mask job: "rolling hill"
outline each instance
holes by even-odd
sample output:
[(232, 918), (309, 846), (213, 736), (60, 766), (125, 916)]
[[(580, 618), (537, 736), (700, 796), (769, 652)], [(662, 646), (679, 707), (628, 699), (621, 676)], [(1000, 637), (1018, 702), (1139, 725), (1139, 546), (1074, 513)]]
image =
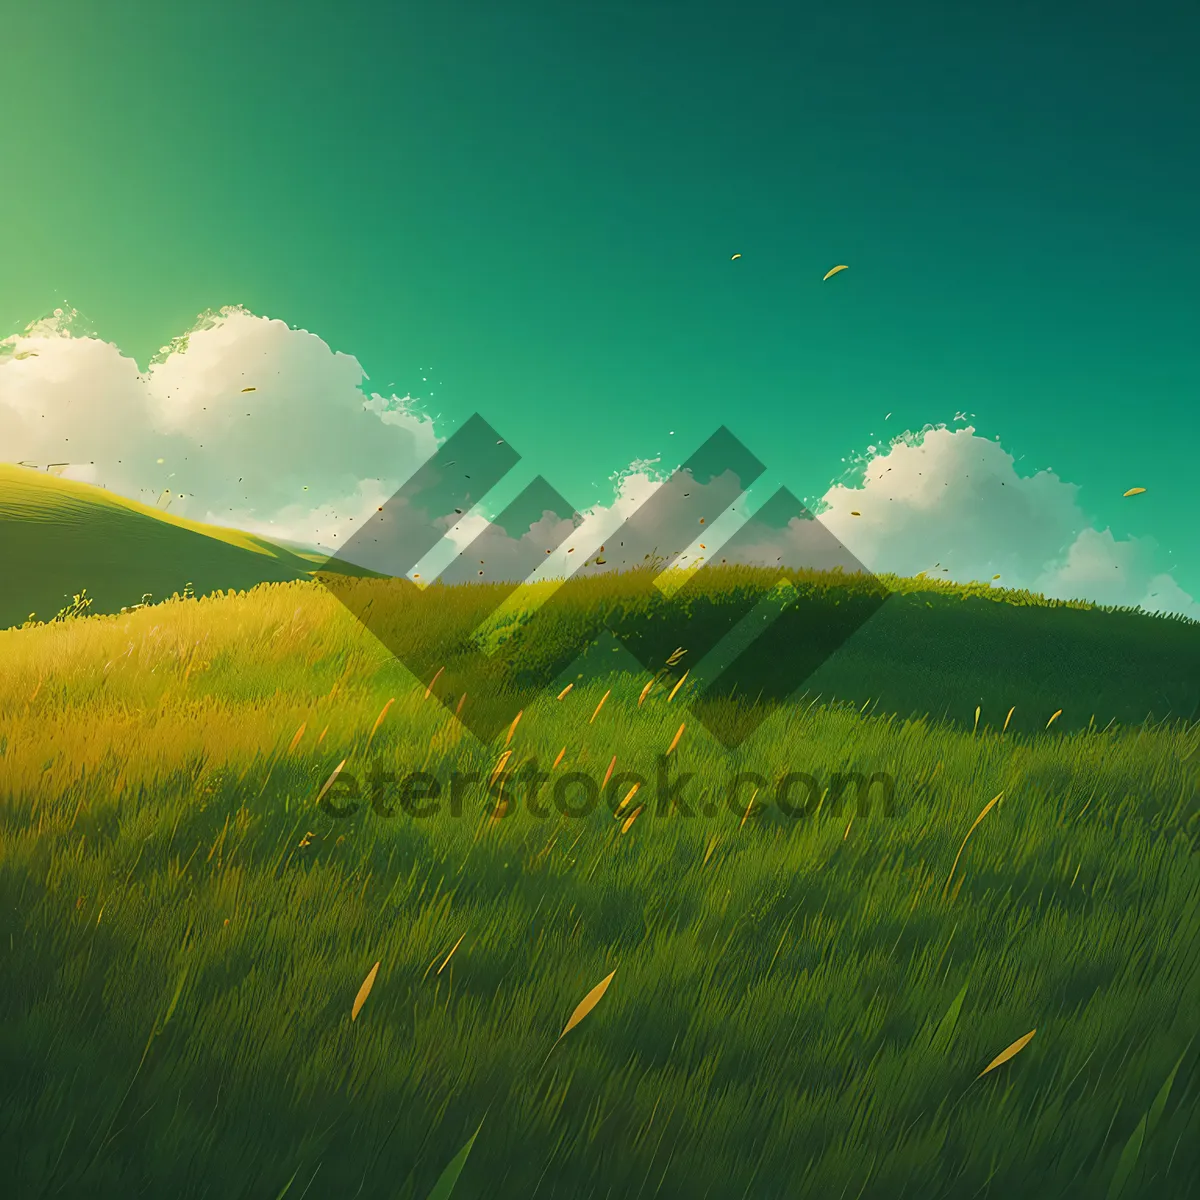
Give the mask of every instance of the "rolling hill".
[(262, 583), (304, 579), (325, 562), (322, 556), (288, 548), (246, 532), (190, 521), (84, 483), (54, 477), (26, 467), (0, 464), (0, 629), (22, 624), (33, 613), (38, 620), (49, 620), (84, 589), (93, 602), (88, 612), (111, 613), (140, 602), (146, 592), (157, 601), (191, 586), (197, 597), (223, 590), (244, 590)]

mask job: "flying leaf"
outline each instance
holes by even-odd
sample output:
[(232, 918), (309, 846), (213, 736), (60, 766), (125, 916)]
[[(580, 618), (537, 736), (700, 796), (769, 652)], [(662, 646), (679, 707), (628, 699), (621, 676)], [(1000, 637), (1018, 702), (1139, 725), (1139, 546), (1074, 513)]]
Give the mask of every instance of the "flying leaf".
[(520, 720), (524, 710), (520, 710), (514, 719), (507, 733), (505, 741), (505, 745), (509, 744), (515, 732), (516, 727)]
[(334, 783), (348, 760), (343, 759), (335, 769), (322, 788), (315, 803), (318, 807), (322, 800)]
[(1003, 1051), (980, 1073), (979, 1078), (1007, 1062), (1027, 1046), (1036, 1033), (1036, 1028), (1013, 1043)]
[(731, 256), (731, 261), (735, 260), (740, 259), (741, 255), (740, 253), (736, 253)]
[(823, 277), (823, 281), (828, 280), (833, 275), (848, 268), (847, 265), (838, 265), (833, 268)]
[(371, 991), (376, 978), (380, 964), (377, 960), (359, 990), (352, 1007), (351, 1020), (353, 1021), (357, 1018)]
[(641, 786), (640, 782), (635, 782), (632, 786), (627, 794), (614, 811), (614, 817), (620, 819), (624, 811)]
[(588, 1016), (602, 998), (615, 974), (615, 970), (588, 993), (575, 1009), (559, 1037), (559, 1041)]
[(1122, 496), (1127, 497), (1145, 493), (1147, 488), (1141, 487), (1134, 487), (1124, 492)]

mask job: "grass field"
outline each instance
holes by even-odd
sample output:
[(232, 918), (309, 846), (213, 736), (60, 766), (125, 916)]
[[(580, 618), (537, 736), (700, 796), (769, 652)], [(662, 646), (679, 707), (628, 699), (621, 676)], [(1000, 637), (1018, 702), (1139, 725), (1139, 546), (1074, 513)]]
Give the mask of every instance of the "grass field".
[[(638, 702), (650, 675), (582, 662), (571, 692), (542, 691), (513, 728), (483, 747), (319, 584), (293, 582), (0, 633), (0, 1077), (5, 1085), (0, 1156), (16, 1197), (424, 1197), (476, 1130), (454, 1197), (895, 1197), (1190, 1197), (1198, 1161), (1200, 1025), (1200, 727), (1187, 716), (1200, 626), (1148, 617), (991, 598), (917, 585), (888, 603), (819, 679), (729, 754), (690, 716), (669, 675)], [(808, 772), (822, 784), (849, 769), (895, 779), (893, 812), (831, 803), (797, 820), (767, 803), (684, 815), (636, 797), (616, 821), (604, 805), (579, 818), (516, 800), (500, 820), (487, 782), (505, 750), (550, 772), (585, 771), (621, 801), (632, 770), (650, 779), (675, 738), (670, 770), (694, 774), (692, 801), (719, 800), (733, 771)], [(341, 763), (330, 797), (341, 807), (374, 770), (479, 773), (458, 816), (383, 815), (366, 800), (340, 820), (315, 803)], [(408, 611), (408, 641), (448, 655), (446, 605), (491, 607), (481, 588)], [(609, 989), (557, 1044), (577, 1004), (612, 973)], [(374, 963), (380, 970), (356, 1020), (351, 1006)], [(1036, 1029), (1017, 1054), (980, 1077), (993, 1058)], [(498, 645), (520, 617), (492, 623)]]

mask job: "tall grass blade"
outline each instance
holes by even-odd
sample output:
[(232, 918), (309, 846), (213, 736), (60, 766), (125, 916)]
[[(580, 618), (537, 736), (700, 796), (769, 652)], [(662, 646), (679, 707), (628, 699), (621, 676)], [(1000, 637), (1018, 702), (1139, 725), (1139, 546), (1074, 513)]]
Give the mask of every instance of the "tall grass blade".
[(468, 1157), (482, 1127), (482, 1122), (468, 1141), (460, 1150), (446, 1167), (429, 1195), (428, 1200), (446, 1200), (450, 1197), (466, 1163)]

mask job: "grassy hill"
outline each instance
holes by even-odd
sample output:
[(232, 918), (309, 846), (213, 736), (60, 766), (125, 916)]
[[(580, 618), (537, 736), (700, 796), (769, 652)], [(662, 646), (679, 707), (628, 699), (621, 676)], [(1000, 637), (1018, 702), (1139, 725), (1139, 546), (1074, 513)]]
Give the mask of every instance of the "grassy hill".
[[(786, 703), (731, 757), (689, 715), (689, 683), (642, 692), (648, 672), (582, 679), (563, 699), (544, 691), (493, 745), (480, 745), (326, 590), (305, 581), (0, 633), (0, 1071), (6, 1085), (0, 1152), (13, 1195), (115, 1200), (132, 1194), (425, 1200), (441, 1171), (479, 1130), (453, 1198), (606, 1197), (894, 1200), (895, 1196), (1183, 1200), (1193, 1194), (1200, 1020), (1199, 728), (1193, 724), (1045, 730), (1022, 733), (987, 711), (979, 731), (938, 721), (888, 719), (845, 703)], [(446, 788), (434, 814), (413, 815), (396, 783), (373, 795), (372, 776), (425, 770)], [(893, 807), (828, 794), (836, 774), (849, 770), (894, 780)], [(774, 783), (792, 771), (808, 772), (827, 793), (799, 820), (778, 805)], [(450, 603), (479, 604), (482, 593), (450, 590), (410, 617), (432, 638)], [(578, 1027), (556, 1042), (580, 1000), (611, 974), (611, 986)], [(672, 806), (654, 784), (666, 748), (671, 779), (692, 778)], [(756, 798), (731, 786), (733, 772), (759, 772), (770, 785)], [(514, 768), (534, 759), (547, 775), (540, 788), (521, 788)], [(602, 801), (579, 813), (579, 779), (593, 779)], [(376, 963), (374, 988), (353, 1020), (354, 997)], [(648, 781), (615, 821), (633, 771)]]
[[(84, 586), (112, 607), (194, 586), (200, 599), (168, 599), (141, 610), (0, 631), (0, 1158), (13, 1195), (115, 1200), (130, 1195), (426, 1200), (439, 1175), (478, 1130), (453, 1200), (626, 1196), (774, 1200), (1019, 1197), (1035, 1200), (1183, 1200), (1193, 1194), (1200, 1101), (1200, 875), (1200, 624), (968, 585), (790, 575), (799, 598), (741, 674), (768, 719), (730, 754), (696, 718), (700, 692), (686, 660), (658, 671), (678, 647), (695, 647), (774, 582), (775, 572), (713, 571), (686, 604), (644, 589), (633, 574), (514, 589), (495, 584), (417, 589), (354, 576), (311, 578), (319, 560), (233, 531), (207, 529), (79, 485), (3, 469), (5, 560), (57, 574), (45, 587), (48, 616)], [(525, 690), (520, 720), (482, 743), (453, 718), (498, 683)], [(781, 665), (809, 637), (839, 634), (871, 615), (793, 696)], [(443, 788), (431, 812), (414, 811), (402, 780), (420, 771)], [(805, 810), (786, 809), (780, 782), (801, 772), (813, 782)], [(612, 984), (578, 1026), (559, 1037), (579, 1002), (605, 978)], [(840, 792), (843, 774), (891, 781), (881, 792)], [(655, 660), (647, 670), (619, 653), (616, 634)], [(376, 963), (373, 988), (358, 1012), (354, 999)]]
[[(498, 695), (496, 731), (512, 717), (502, 691), (560, 690), (567, 682), (641, 669), (624, 647), (663, 670), (664, 683), (699, 684), (705, 654), (736, 618), (744, 619), (783, 577), (792, 589), (789, 606), (757, 641), (742, 650), (703, 701), (711, 715), (721, 705), (761, 710), (819, 696), (902, 718), (928, 716), (966, 727), (1000, 727), (1035, 733), (1053, 716), (1061, 730), (1200, 716), (1200, 624), (1183, 618), (1050, 600), (1025, 592), (916, 579), (714, 565), (695, 594), (665, 594), (634, 572), (513, 588), (503, 583), (432, 587), (422, 592), (384, 580), (339, 576), (325, 581), (350, 613), (427, 684), (437, 673), (439, 690)], [(686, 651), (672, 667), (665, 665), (678, 647)]]
[[(1059, 708), (1061, 729), (1200, 715), (1200, 623), (1044, 598), (1027, 592), (886, 576), (864, 579), (728, 567), (710, 568), (700, 593), (681, 601), (641, 587), (637, 573), (576, 578), (564, 585), (398, 588), (321, 555), (233, 529), (196, 523), (97, 488), (16, 466), (0, 466), (0, 629), (53, 617), (86, 588), (90, 614), (114, 614), (150, 595), (153, 603), (187, 592), (200, 596), (317, 577), (426, 683), (440, 668), (445, 686), (464, 672), (478, 679), (481, 670), (526, 686), (549, 685), (565, 671), (608, 674), (616, 661), (608, 649), (614, 635), (659, 662), (677, 647), (707, 646), (732, 612), (743, 613), (785, 575), (795, 588), (794, 604), (756, 648), (739, 661), (737, 696), (756, 695), (767, 704), (795, 702), (789, 691), (803, 681), (809, 696), (823, 695), (902, 717), (925, 715), (972, 723), (978, 706), (984, 726), (1008, 719), (1014, 730), (1035, 731)], [(672, 671), (673, 681), (695, 667), (701, 652), (695, 650)], [(489, 644), (490, 662), (467, 657), (480, 639)], [(462, 633), (483, 623), (479, 636), (467, 642)], [(461, 679), (461, 690), (480, 688)]]
[(146, 592), (157, 602), (184, 591), (188, 583), (197, 596), (224, 590), (244, 590), (265, 582), (281, 582), (308, 577), (323, 558), (289, 549), (249, 533), (193, 522), (87, 484), (61, 479), (24, 467), (0, 464), (0, 629), (23, 623), (31, 614), (48, 621), (85, 588), (93, 613), (111, 613), (140, 602)]

